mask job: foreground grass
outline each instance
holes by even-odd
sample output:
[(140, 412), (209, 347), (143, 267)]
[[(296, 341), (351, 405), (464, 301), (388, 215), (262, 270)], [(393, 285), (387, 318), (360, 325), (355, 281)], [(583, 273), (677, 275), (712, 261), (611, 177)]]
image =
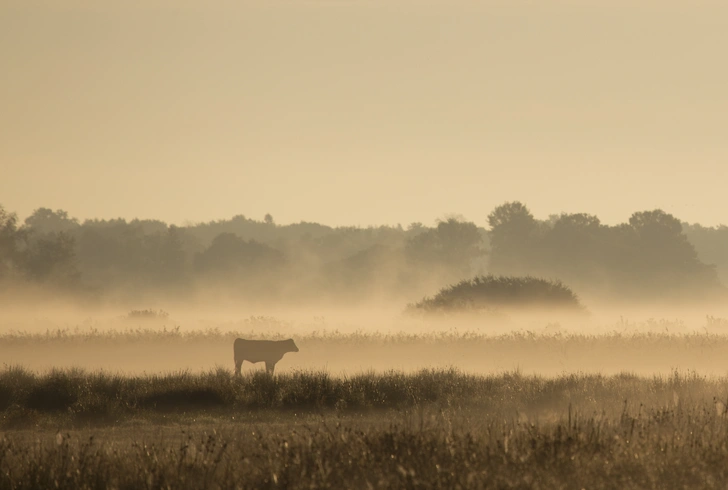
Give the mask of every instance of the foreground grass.
[(518, 414), (529, 416), (562, 413), (573, 405), (586, 412), (619, 411), (627, 400), (653, 406), (672, 406), (684, 399), (694, 403), (728, 403), (727, 380), (675, 373), (667, 377), (640, 378), (629, 374), (614, 376), (592, 375), (564, 375), (553, 379), (511, 373), (485, 376), (466, 374), (453, 369), (438, 370), (428, 369), (409, 374), (393, 371), (381, 374), (365, 373), (347, 377), (337, 377), (324, 372), (295, 372), (270, 377), (262, 372), (254, 372), (237, 378), (224, 368), (198, 374), (183, 372), (160, 375), (126, 376), (101, 372), (87, 372), (79, 369), (57, 370), (39, 374), (20, 368), (8, 368), (0, 372), (0, 427), (6, 429), (34, 427), (72, 427), (115, 424), (126, 420), (141, 419), (170, 422), (200, 415), (222, 419), (264, 411), (315, 413), (333, 411), (343, 413), (410, 409), (414, 407), (436, 407), (454, 409), (477, 407), (482, 413), (510, 418)]
[(724, 414), (709, 403), (678, 403), (671, 407), (625, 406), (616, 414), (602, 412), (588, 415), (573, 407), (552, 420), (524, 420), (470, 409), (404, 412), (362, 423), (354, 418), (324, 418), (318, 422), (296, 422), (293, 418), (274, 424), (221, 423), (215, 426), (196, 425), (173, 431), (144, 432), (134, 428), (110, 430), (61, 432), (38, 437), (38, 433), (12, 432), (0, 436), (0, 488), (18, 489), (29, 488), (252, 488), (530, 488), (724, 488), (728, 480), (728, 422)]
[(339, 378), (320, 372), (301, 372), (269, 378), (260, 372), (237, 378), (222, 370), (201, 374), (180, 373), (155, 376), (124, 377), (101, 372), (55, 371), (41, 375), (17, 368), (0, 372), (0, 396), (4, 431), (0, 436), (0, 488), (529, 488), (724, 488), (728, 482), (728, 455), (727, 380), (675, 373), (666, 377), (567, 375), (550, 379), (513, 373), (478, 377), (453, 370), (425, 370), (411, 374), (395, 372)]

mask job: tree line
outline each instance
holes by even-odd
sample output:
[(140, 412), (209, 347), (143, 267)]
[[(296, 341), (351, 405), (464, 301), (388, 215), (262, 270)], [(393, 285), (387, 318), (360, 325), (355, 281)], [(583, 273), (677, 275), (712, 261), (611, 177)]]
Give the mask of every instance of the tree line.
[(77, 220), (64, 211), (39, 208), (23, 222), (0, 205), (0, 285), (30, 284), (99, 296), (112, 293), (134, 299), (152, 291), (182, 297), (203, 291), (233, 299), (240, 296), (291, 299), (311, 296), (353, 300), (397, 294), (416, 297), (479, 274), (524, 275), (560, 280), (581, 292), (620, 298), (660, 299), (703, 296), (722, 292), (728, 269), (728, 226), (710, 228), (687, 224), (660, 210), (635, 212), (627, 222), (614, 226), (602, 224), (598, 217), (584, 213), (555, 215), (540, 221), (520, 202), (507, 202), (495, 208), (480, 224), (455, 217), (438, 220), (433, 227), (414, 222), (408, 226), (332, 227), (316, 223), (277, 224), (269, 214), (259, 221), (238, 215), (230, 219), (183, 226), (170, 225), (160, 220)]

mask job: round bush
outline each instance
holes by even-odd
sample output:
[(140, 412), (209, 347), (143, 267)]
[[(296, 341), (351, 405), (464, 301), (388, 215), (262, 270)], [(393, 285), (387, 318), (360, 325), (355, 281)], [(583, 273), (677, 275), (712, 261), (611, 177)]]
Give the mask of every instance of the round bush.
[(496, 311), (502, 309), (516, 308), (520, 309), (555, 308), (580, 312), (584, 310), (576, 294), (568, 287), (559, 281), (530, 277), (520, 277), (487, 275), (468, 280), (464, 280), (454, 285), (444, 288), (436, 295), (409, 306), (410, 311), (420, 311), (428, 313), (466, 312), (477, 311)]

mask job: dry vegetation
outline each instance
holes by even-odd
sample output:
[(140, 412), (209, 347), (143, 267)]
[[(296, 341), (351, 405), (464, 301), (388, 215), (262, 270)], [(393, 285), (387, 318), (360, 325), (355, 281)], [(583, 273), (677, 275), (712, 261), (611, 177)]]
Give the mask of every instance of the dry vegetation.
[[(4, 488), (405, 488), (653, 488), (720, 487), (726, 476), (725, 460), (728, 456), (725, 379), (710, 379), (692, 374), (645, 378), (631, 376), (567, 375), (552, 379), (520, 375), (472, 376), (453, 371), (423, 371), (409, 375), (394, 372), (338, 379), (323, 373), (294, 373), (271, 379), (259, 373), (236, 379), (226, 372), (124, 378), (97, 373), (57, 371), (44, 376), (11, 369), (0, 377), (0, 386), (14, 394), (4, 412), (4, 424), (38, 423), (40, 428), (66, 427), (61, 431), (6, 431), (0, 440), (0, 486)], [(112, 427), (89, 429), (90, 424)], [(7, 416), (24, 410), (24, 416)]]
[[(591, 334), (549, 323), (536, 331), (496, 333), (486, 329), (364, 332), (356, 329), (333, 329), (325, 321), (304, 326), (268, 317), (253, 317), (235, 324), (218, 323), (200, 331), (173, 326), (168, 318), (122, 317), (116, 328), (58, 326), (39, 333), (6, 330), (0, 337), (0, 354), (7, 364), (0, 374), (0, 488), (672, 488), (723, 488), (728, 476), (724, 463), (728, 455), (728, 379), (723, 377), (728, 365), (727, 321), (708, 316), (698, 328), (688, 328), (682, 321), (652, 320), (636, 323), (621, 321)], [(232, 376), (232, 340), (238, 338), (294, 338), (302, 351), (285, 356), (275, 378), (266, 377), (260, 366), (247, 366), (242, 377)]]

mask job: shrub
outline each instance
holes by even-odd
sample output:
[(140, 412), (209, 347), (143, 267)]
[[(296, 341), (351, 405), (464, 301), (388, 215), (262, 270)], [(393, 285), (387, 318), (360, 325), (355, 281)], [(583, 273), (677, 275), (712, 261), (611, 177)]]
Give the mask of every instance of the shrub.
[(515, 307), (522, 308), (556, 308), (577, 311), (584, 310), (575, 293), (568, 287), (559, 281), (530, 277), (516, 277), (488, 275), (476, 277), (442, 289), (433, 298), (425, 298), (421, 301), (408, 307), (410, 311), (421, 311), (429, 313), (442, 312), (493, 311)]

